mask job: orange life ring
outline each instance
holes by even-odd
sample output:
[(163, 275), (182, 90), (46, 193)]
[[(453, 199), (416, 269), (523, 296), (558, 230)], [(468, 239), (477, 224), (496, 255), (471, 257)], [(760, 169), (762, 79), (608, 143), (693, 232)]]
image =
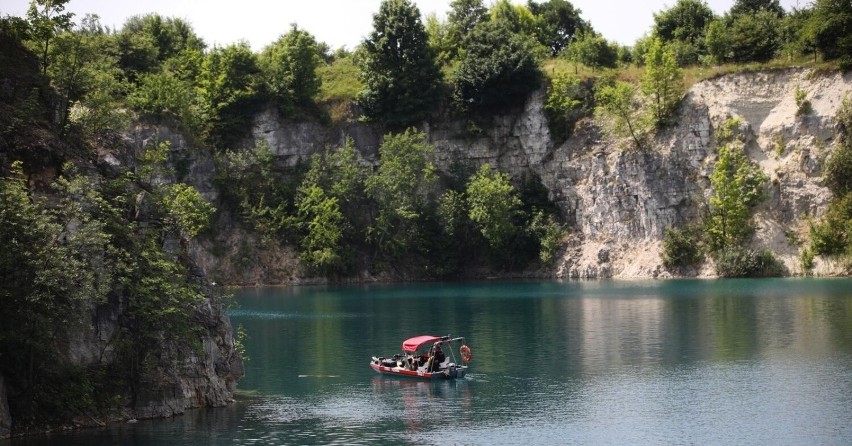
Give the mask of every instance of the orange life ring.
[(464, 362), (470, 362), (472, 359), (472, 353), (470, 348), (466, 345), (462, 345), (460, 348), (460, 353), (461, 357)]

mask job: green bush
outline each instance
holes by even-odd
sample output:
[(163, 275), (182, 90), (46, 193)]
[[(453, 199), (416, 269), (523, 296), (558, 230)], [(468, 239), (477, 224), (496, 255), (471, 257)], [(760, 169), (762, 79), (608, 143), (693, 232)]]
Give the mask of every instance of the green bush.
[(816, 255), (837, 255), (849, 250), (852, 245), (852, 191), (841, 198), (835, 198), (830, 204), (822, 220), (810, 225), (811, 247)]
[(700, 263), (703, 259), (703, 255), (700, 248), (700, 242), (697, 232), (690, 228), (667, 228), (664, 234), (663, 241), (663, 251), (661, 255), (663, 264), (668, 270), (672, 270), (683, 267), (690, 267)]
[(560, 72), (552, 81), (547, 90), (547, 97), (544, 109), (548, 119), (549, 129), (553, 138), (560, 140), (564, 140), (570, 137), (575, 123), (583, 114), (585, 98), (582, 84), (576, 76)]
[(813, 110), (811, 102), (807, 98), (807, 93), (798, 86), (797, 85), (794, 93), (797, 109), (796, 116), (802, 116), (811, 114)]
[(714, 252), (713, 256), (715, 263), (716, 274), (720, 277), (725, 278), (768, 277), (779, 277), (785, 274), (785, 266), (769, 251), (756, 251), (748, 248), (738, 247), (733, 247)]

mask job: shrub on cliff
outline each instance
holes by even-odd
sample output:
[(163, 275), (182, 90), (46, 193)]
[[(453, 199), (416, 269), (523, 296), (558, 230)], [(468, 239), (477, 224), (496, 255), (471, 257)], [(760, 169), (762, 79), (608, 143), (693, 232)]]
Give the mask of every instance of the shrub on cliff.
[(724, 278), (765, 277), (780, 277), (784, 275), (786, 269), (782, 263), (769, 251), (755, 251), (751, 249), (740, 247), (733, 247), (720, 250), (713, 253), (716, 273), (719, 277)]
[(737, 143), (730, 143), (720, 147), (718, 159), (709, 179), (713, 190), (709, 200), (710, 213), (706, 229), (709, 248), (714, 251), (740, 246), (747, 241), (753, 232), (751, 216), (751, 208), (764, 198), (764, 186), (768, 178), (760, 167), (749, 160), (742, 146)]
[(690, 267), (694, 266), (703, 260), (703, 255), (699, 238), (696, 228), (690, 227), (684, 228), (667, 228), (664, 233), (663, 242), (663, 249), (661, 255), (664, 267), (670, 270), (675, 270), (682, 267)]

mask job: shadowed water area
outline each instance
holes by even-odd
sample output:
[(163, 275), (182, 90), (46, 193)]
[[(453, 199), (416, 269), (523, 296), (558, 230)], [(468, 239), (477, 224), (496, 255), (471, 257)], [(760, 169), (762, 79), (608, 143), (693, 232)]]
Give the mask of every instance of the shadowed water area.
[[(540, 282), (392, 285), (242, 290), (236, 296), (240, 306), (231, 311), (232, 322), (246, 329), (247, 375), (239, 384), (238, 403), (228, 408), (190, 411), (181, 417), (15, 441), (13, 445), (69, 444), (74, 445), (165, 445), (375, 444), (380, 443), (413, 444), (852, 444), (852, 280), (777, 280)], [(420, 334), (465, 336), (475, 356), (466, 380), (428, 382), (378, 375), (367, 366), (371, 356), (399, 353), (403, 339)]]

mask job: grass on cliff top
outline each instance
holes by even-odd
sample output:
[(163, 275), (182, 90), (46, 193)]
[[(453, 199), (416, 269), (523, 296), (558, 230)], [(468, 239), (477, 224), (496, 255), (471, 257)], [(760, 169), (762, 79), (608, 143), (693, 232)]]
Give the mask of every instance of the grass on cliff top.
[[(703, 80), (714, 79), (724, 75), (742, 73), (798, 67), (810, 68), (817, 72), (828, 72), (838, 70), (837, 62), (828, 62), (816, 61), (811, 57), (790, 58), (786, 57), (780, 57), (765, 63), (731, 64), (715, 65), (696, 65), (682, 68), (684, 79), (684, 85), (686, 89)], [(644, 67), (633, 65), (612, 70), (596, 70), (559, 58), (552, 58), (542, 63), (542, 70), (548, 78), (553, 79), (557, 74), (568, 73), (583, 79), (598, 77), (613, 70), (618, 80), (633, 83), (638, 83), (644, 72)]]
[[(320, 66), (317, 71), (323, 83), (316, 101), (328, 111), (333, 123), (338, 123), (354, 118), (350, 115), (350, 105), (364, 86), (358, 78), (358, 68), (351, 57), (336, 59), (333, 63)], [(697, 82), (730, 74), (796, 67), (812, 68), (816, 73), (838, 70), (837, 63), (816, 61), (811, 57), (792, 58), (783, 57), (764, 63), (714, 65), (710, 66), (700, 65), (683, 68), (684, 87), (688, 89)], [(542, 62), (541, 69), (547, 78), (552, 79), (562, 73), (574, 74), (581, 79), (598, 77), (611, 70), (594, 70), (588, 67), (571, 62), (563, 58), (551, 58)], [(644, 68), (633, 65), (614, 70), (617, 79), (637, 84), (644, 73)], [(456, 66), (444, 66), (443, 70), (445, 82), (449, 84)]]
[(351, 57), (336, 60), (331, 64), (326, 64), (319, 67), (317, 71), (322, 83), (317, 100), (319, 104), (327, 109), (333, 123), (338, 123), (347, 119), (349, 111), (349, 104), (355, 100), (363, 86), (358, 77), (358, 68)]

